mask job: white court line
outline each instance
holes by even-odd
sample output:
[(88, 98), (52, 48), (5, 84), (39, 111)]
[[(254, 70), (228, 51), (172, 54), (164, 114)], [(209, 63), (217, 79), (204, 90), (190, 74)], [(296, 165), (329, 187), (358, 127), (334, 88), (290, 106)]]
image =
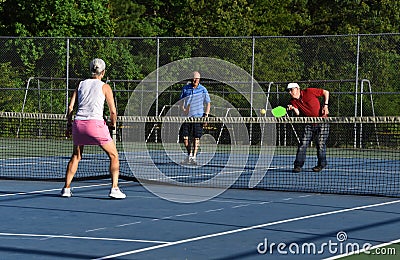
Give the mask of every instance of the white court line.
[(194, 215), (199, 214), (196, 212), (189, 212), (191, 213), (186, 213), (175, 215), (175, 217), (180, 217)]
[(98, 231), (102, 230), (106, 230), (108, 228), (105, 227), (101, 227), (103, 228), (98, 228), (84, 231), (86, 232), (86, 233)]
[(400, 203), (400, 200), (391, 201), (382, 203), (361, 206), (339, 210), (326, 212), (310, 215), (277, 221), (247, 227), (238, 229), (234, 229), (232, 230), (195, 237), (187, 239), (170, 242), (164, 244), (152, 246), (130, 251), (115, 254), (106, 256), (99, 258), (94, 259), (96, 260), (109, 259), (122, 256), (135, 254), (156, 249), (168, 247), (172, 246), (205, 239), (227, 235), (266, 227), (285, 223), (314, 218), (324, 216), (364, 209), (375, 207), (383, 206), (393, 204)]
[(231, 208), (235, 208), (246, 207), (251, 205), (253, 204), (242, 204), (240, 205), (234, 206)]
[[(337, 259), (349, 256), (366, 252), (367, 250), (365, 249), (360, 249), (362, 250), (357, 250), (349, 253), (347, 254), (338, 255), (331, 257), (323, 259), (325, 260), (330, 260)], [(368, 250), (369, 251), (375, 250), (375, 249), (387, 246), (394, 244), (400, 243), (400, 239), (396, 240), (394, 240), (389, 242), (376, 245), (372, 247)], [(389, 256), (391, 255), (386, 255)], [(383, 254), (382, 256), (384, 256)]]
[(302, 195), (298, 197), (300, 198), (304, 198), (312, 196), (313, 195), (306, 194), (308, 195)]
[(141, 221), (137, 221), (135, 222), (129, 223), (117, 225), (117, 227), (122, 227), (132, 225), (143, 223)]
[[(60, 188), (43, 190), (34, 191), (26, 192), (11, 193), (5, 194), (0, 194), (0, 197), (5, 197), (21, 195), (37, 194), (49, 192), (56, 191), (61, 191), (61, 187), (62, 189), (61, 185)], [(95, 184), (82, 186), (72, 187), (72, 190), (76, 189), (89, 188), (93, 187), (108, 186), (112, 184), (108, 183), (105, 183), (103, 184)], [(121, 181), (118, 183), (132, 183), (132, 181), (122, 182)]]
[(221, 211), (225, 209), (223, 208), (219, 208), (217, 209), (213, 209), (207, 210), (204, 212), (209, 213), (219, 211)]
[(131, 239), (111, 238), (92, 237), (78, 236), (58, 235), (35, 234), (29, 234), (9, 233), (0, 233), (0, 236), (9, 236), (26, 237), (30, 237), (51, 238), (57, 238), (72, 239), (93, 240), (112, 241), (129, 242), (150, 243), (162, 244), (171, 243), (169, 242), (164, 241), (142, 240)]

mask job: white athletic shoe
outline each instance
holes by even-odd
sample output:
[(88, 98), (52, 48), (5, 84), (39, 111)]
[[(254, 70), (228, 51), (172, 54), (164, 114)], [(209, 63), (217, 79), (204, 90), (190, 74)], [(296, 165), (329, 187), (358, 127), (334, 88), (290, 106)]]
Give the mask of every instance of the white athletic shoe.
[(194, 157), (190, 157), (189, 160), (189, 164), (192, 165), (197, 165), (196, 158)]
[(190, 163), (190, 157), (188, 156), (186, 157), (185, 158), (181, 163), (182, 165), (186, 165)]
[(126, 194), (125, 194), (118, 188), (111, 188), (110, 192), (109, 197), (117, 199), (122, 199), (126, 198)]
[(64, 197), (71, 197), (72, 195), (72, 193), (71, 188), (63, 188), (61, 192), (61, 196)]

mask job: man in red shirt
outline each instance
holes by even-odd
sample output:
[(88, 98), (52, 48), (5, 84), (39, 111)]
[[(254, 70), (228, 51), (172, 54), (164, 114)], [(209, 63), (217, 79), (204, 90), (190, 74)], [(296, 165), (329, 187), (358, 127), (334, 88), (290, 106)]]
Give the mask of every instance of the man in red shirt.
[[(327, 117), (329, 113), (328, 107), (329, 99), (329, 91), (318, 88), (308, 88), (301, 91), (298, 83), (289, 83), (286, 89), (292, 97), (288, 106), (288, 110), (293, 110), (297, 116), (314, 117)], [(319, 172), (327, 166), (326, 153), (326, 143), (329, 133), (329, 125), (325, 123), (321, 124), (307, 124), (301, 141), (298, 147), (294, 164), (293, 172), (299, 173), (305, 162), (307, 149), (313, 139), (315, 139), (316, 143), (318, 164), (311, 169), (315, 172)], [(324, 102), (321, 108), (319, 97), (324, 97)]]

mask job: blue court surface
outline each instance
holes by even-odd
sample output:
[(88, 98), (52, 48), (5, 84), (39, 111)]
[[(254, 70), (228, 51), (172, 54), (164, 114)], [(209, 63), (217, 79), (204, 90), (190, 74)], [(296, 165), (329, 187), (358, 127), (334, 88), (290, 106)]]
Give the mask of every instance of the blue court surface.
[[(230, 189), (215, 197), (200, 203), (183, 203), (171, 202), (153, 194), (136, 182), (120, 180), (120, 186), (128, 197), (124, 200), (113, 200), (108, 198), (110, 184), (108, 179), (99, 181), (73, 181), (73, 197), (69, 198), (58, 197), (63, 182), (39, 181), (22, 181), (0, 180), (0, 259), (209, 259), (322, 259), (346, 253), (351, 250), (390, 242), (399, 243), (400, 235), (400, 199), (387, 197), (324, 194), (260, 190)], [(171, 186), (164, 189), (168, 196), (184, 196), (185, 189), (176, 189)], [(396, 257), (386, 259), (400, 259), (400, 252), (396, 252)]]

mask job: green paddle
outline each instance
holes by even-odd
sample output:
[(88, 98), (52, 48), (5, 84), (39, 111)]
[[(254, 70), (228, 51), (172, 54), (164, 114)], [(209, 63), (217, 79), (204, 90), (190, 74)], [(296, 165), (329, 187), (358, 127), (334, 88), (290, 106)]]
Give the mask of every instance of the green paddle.
[(274, 117), (278, 117), (277, 118), (285, 116), (287, 112), (286, 108), (285, 108), (281, 106), (278, 106), (276, 107), (271, 111)]
[[(272, 109), (272, 112), (273, 116), (277, 118), (285, 116), (289, 118), (286, 108), (282, 107), (283, 106), (279, 106)], [(300, 140), (294, 127), (292, 123), (290, 121), (290, 124), (295, 135), (298, 142), (299, 144), (300, 142)]]

